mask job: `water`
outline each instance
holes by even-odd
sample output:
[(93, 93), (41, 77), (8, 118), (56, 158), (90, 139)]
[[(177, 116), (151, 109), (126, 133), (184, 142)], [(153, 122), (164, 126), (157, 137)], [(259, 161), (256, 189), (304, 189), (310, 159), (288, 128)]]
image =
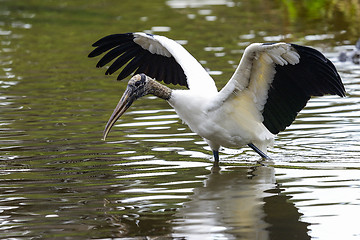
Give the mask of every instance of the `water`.
[[(359, 139), (360, 66), (349, 62), (341, 63), (336, 59), (340, 50), (351, 48), (360, 35), (357, 23), (360, 13), (358, 6), (353, 1), (332, 1), (330, 5), (324, 1), (299, 2), (283, 1), (138, 1), (18, 1), (2, 0), (0, 4), (0, 202), (0, 239), (94, 239), (116, 238), (141, 239), (146, 236), (153, 238), (200, 239), (360, 239), (360, 233), (356, 218), (360, 212)], [(132, 31), (143, 31), (165, 35), (178, 40), (209, 70), (220, 88), (227, 82), (239, 60), (243, 50), (249, 43), (281, 40), (313, 46), (319, 49), (334, 62), (344, 82), (347, 93), (346, 99), (332, 96), (313, 99), (299, 115), (294, 124), (276, 138), (276, 144), (268, 153), (274, 159), (263, 167), (257, 165), (258, 156), (250, 148), (221, 150), (221, 173), (211, 173), (212, 156), (205, 142), (183, 125), (166, 102), (150, 97), (138, 100), (118, 122), (105, 142), (101, 140), (103, 128), (126, 85), (115, 81), (115, 76), (103, 76), (104, 70), (95, 69), (96, 59), (86, 59), (93, 42), (107, 34)]]

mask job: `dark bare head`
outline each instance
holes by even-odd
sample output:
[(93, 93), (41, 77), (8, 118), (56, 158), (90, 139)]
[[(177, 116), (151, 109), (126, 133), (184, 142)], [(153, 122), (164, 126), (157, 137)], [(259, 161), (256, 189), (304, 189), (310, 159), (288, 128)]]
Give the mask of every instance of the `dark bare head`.
[(115, 123), (125, 112), (132, 104), (135, 100), (148, 94), (152, 94), (164, 99), (167, 100), (170, 98), (171, 93), (171, 89), (167, 87), (162, 85), (144, 74), (137, 74), (130, 79), (127, 87), (120, 100), (107, 123), (103, 135), (103, 139), (105, 140), (112, 127)]

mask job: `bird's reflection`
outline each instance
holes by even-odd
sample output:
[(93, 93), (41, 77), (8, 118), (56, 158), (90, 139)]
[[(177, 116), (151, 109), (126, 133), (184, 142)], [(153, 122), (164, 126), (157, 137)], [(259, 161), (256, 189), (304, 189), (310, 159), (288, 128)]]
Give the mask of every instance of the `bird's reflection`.
[(299, 219), (301, 215), (292, 203), (288, 201), (289, 197), (281, 193), (281, 190), (277, 184), (275, 178), (275, 171), (273, 167), (265, 166), (258, 167), (230, 167), (218, 172), (212, 172), (205, 181), (203, 187), (195, 189), (191, 201), (187, 202), (179, 212), (174, 224), (174, 233), (175, 237), (185, 237), (189, 239), (283, 239), (310, 239), (307, 233), (307, 224), (300, 221)]

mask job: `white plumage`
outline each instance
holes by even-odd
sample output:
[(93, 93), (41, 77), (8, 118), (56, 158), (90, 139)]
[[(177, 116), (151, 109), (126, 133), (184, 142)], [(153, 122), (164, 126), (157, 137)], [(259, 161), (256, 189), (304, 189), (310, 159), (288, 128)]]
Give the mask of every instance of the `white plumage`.
[[(325, 94), (336, 94), (340, 96), (345, 96), (345, 90), (340, 78), (333, 64), (319, 52), (312, 48), (286, 43), (266, 44), (254, 43), (246, 48), (240, 63), (229, 81), (221, 91), (217, 90), (215, 83), (211, 77), (196, 59), (178, 43), (163, 36), (153, 35), (143, 33), (112, 34), (103, 38), (92, 45), (97, 48), (90, 53), (88, 57), (95, 57), (107, 51), (96, 66), (101, 67), (116, 58), (105, 74), (112, 74), (126, 64), (117, 78), (120, 80), (133, 73), (135, 76), (128, 82), (128, 87), (105, 128), (104, 139), (116, 121), (136, 99), (150, 93), (167, 100), (179, 116), (192, 130), (205, 139), (213, 151), (216, 165), (219, 159), (218, 152), (220, 146), (233, 148), (248, 145), (266, 159), (266, 148), (273, 143), (274, 135), (283, 130), (292, 123), (299, 111), (304, 107), (311, 96), (321, 96)], [(186, 86), (189, 90), (172, 90), (151, 79)]]
[(211, 77), (196, 59), (182, 46), (176, 42), (163, 36), (154, 35), (150, 35), (142, 33), (134, 33), (134, 42), (139, 44), (142, 48), (156, 54), (168, 57), (173, 57), (183, 70), (187, 78), (187, 83), (191, 91), (203, 91), (216, 93), (217, 89), (215, 83)]

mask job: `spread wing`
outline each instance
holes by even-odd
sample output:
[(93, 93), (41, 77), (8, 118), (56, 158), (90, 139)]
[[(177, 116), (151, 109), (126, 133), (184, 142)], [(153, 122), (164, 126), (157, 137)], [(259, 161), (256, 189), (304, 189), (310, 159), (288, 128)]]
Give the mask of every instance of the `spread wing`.
[(131, 74), (143, 73), (151, 77), (168, 84), (170, 83), (188, 87), (192, 90), (196, 90), (201, 91), (205, 88), (213, 91), (217, 91), (214, 81), (197, 60), (184, 48), (176, 42), (163, 36), (141, 33), (126, 33), (124, 34), (115, 34), (104, 37), (93, 44), (95, 48), (89, 55), (89, 57), (94, 57), (107, 52), (98, 62), (97, 67), (102, 67), (112, 61), (105, 74), (109, 75), (124, 67), (118, 76), (118, 80), (124, 79)]
[(220, 105), (225, 102), (244, 97), (244, 95), (251, 96), (252, 102), (256, 107), (265, 126), (271, 133), (276, 134), (282, 131), (294, 121), (300, 110), (304, 108), (309, 99), (313, 96), (322, 96), (326, 94), (345, 96), (345, 90), (340, 77), (332, 62), (317, 50), (308, 47), (284, 43), (279, 43), (275, 44), (253, 44), (246, 48), (245, 52), (237, 69), (228, 83), (220, 92), (216, 103)]

